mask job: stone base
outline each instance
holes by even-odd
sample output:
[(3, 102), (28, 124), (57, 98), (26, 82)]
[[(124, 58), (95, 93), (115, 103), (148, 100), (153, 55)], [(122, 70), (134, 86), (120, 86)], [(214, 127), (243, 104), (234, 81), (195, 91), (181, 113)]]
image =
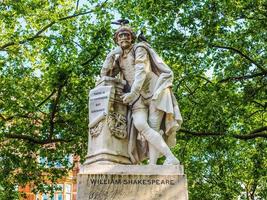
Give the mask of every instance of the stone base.
[(104, 152), (100, 152), (99, 154), (89, 155), (86, 158), (86, 160), (84, 164), (86, 165), (90, 164), (95, 163), (97, 162), (98, 164), (107, 163), (111, 163), (127, 164), (131, 164), (129, 157), (119, 155), (111, 154), (109, 151), (108, 153)]
[(78, 175), (78, 194), (77, 199), (82, 200), (140, 200), (188, 200), (187, 181), (183, 171), (183, 166), (176, 166), (168, 165), (170, 166), (156, 165), (114, 165), (108, 164), (104, 165), (92, 164), (82, 166)]

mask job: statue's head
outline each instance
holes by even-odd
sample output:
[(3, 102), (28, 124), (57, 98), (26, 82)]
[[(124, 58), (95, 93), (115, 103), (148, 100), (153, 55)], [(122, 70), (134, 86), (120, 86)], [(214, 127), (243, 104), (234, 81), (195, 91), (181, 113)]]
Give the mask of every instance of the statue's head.
[(128, 26), (127, 25), (122, 25), (115, 33), (114, 35), (114, 39), (115, 43), (119, 45), (122, 49), (126, 49), (130, 47), (134, 42), (136, 38), (135, 34), (132, 29)]

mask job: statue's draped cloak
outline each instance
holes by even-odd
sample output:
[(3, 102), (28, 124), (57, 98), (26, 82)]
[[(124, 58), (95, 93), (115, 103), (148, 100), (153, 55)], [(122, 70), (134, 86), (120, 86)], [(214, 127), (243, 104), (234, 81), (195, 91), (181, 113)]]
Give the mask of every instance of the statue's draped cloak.
[[(152, 97), (152, 101), (156, 101), (157, 108), (165, 113), (164, 118), (161, 125), (161, 130), (163, 130), (163, 137), (169, 146), (174, 146), (176, 143), (176, 131), (180, 129), (182, 122), (182, 117), (175, 97), (171, 89), (173, 80), (173, 73), (170, 68), (169, 68), (152, 48), (146, 42), (142, 42), (137, 44), (133, 47), (135, 51), (138, 47), (142, 47), (146, 49), (148, 53), (150, 58), (152, 71), (159, 77), (156, 83), (154, 93)], [(148, 149), (148, 145), (143, 136), (139, 134), (133, 125), (132, 115), (130, 110), (128, 114), (128, 127), (129, 141), (128, 152), (130, 156), (132, 163), (139, 163), (147, 157)]]

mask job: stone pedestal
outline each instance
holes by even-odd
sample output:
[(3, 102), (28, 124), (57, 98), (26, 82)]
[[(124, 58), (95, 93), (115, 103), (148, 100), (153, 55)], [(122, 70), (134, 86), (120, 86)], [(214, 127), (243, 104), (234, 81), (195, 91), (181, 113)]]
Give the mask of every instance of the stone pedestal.
[(187, 183), (183, 170), (183, 166), (169, 165), (132, 165), (128, 153), (128, 143), (129, 139), (127, 133), (127, 106), (123, 104), (120, 97), (123, 93), (125, 82), (111, 77), (103, 77), (96, 87), (90, 91), (89, 98), (89, 133), (88, 152), (85, 163), (82, 166), (78, 175), (78, 186), (77, 199), (80, 200), (188, 200)]
[(183, 166), (175, 166), (171, 165), (167, 166), (159, 165), (107, 165), (90, 164), (92, 165), (85, 165), (82, 167), (78, 176), (78, 200), (151, 200), (188, 200), (187, 183), (183, 170)]
[(107, 77), (103, 77), (96, 87), (90, 91), (89, 96), (89, 132), (88, 153), (84, 164), (99, 163), (110, 163), (131, 164), (128, 153), (128, 146), (127, 123), (127, 107), (122, 101), (120, 97), (123, 93), (123, 89), (126, 83), (126, 82), (115, 78)]

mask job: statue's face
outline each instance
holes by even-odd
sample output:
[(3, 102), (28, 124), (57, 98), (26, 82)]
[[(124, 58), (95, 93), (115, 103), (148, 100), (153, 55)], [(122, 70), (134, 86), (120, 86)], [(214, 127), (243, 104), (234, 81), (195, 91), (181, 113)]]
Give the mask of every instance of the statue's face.
[(130, 47), (132, 42), (132, 36), (130, 32), (128, 31), (121, 31), (123, 32), (119, 32), (117, 36), (117, 42), (122, 49), (126, 49)]

